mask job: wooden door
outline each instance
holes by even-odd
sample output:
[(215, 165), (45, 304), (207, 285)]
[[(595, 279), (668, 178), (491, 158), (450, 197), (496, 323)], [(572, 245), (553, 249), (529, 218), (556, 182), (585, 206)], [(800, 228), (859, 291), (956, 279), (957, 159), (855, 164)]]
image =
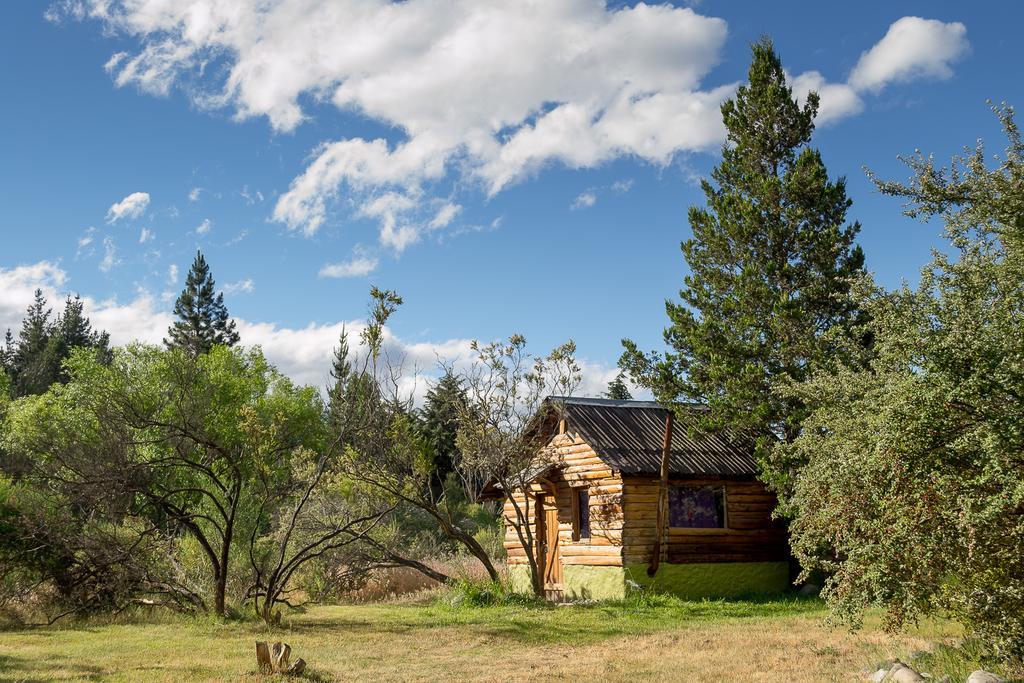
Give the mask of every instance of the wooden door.
[(559, 527), (557, 501), (552, 497), (544, 496), (543, 501), (544, 537), (544, 569), (543, 576), (545, 589), (562, 589), (562, 567), (559, 544)]

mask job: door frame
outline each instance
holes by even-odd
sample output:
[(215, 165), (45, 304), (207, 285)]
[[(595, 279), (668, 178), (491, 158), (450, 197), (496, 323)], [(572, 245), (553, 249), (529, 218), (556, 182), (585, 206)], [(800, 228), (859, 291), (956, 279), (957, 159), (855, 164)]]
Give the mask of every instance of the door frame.
[[(541, 575), (542, 586), (546, 594), (550, 592), (561, 593), (563, 589), (564, 575), (561, 566), (555, 568), (553, 562), (562, 563), (560, 551), (560, 538), (557, 515), (557, 489), (551, 481), (543, 481), (544, 491), (536, 496), (535, 512), (536, 528), (536, 535), (539, 550), (537, 558)], [(549, 528), (547, 516), (549, 509), (554, 509), (555, 527), (553, 535), (555, 557), (552, 562), (552, 550), (549, 546)], [(552, 573), (562, 580), (557, 582), (548, 580)]]

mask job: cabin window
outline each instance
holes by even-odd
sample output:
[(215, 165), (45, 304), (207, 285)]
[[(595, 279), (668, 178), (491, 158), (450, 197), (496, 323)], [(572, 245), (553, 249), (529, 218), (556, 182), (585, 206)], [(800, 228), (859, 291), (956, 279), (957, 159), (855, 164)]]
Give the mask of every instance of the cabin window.
[(668, 500), (669, 504), (669, 519), (670, 527), (681, 528), (726, 528), (725, 499), (725, 491), (723, 487), (672, 486), (669, 490)]
[(577, 541), (581, 539), (589, 539), (591, 535), (590, 524), (590, 516), (589, 493), (586, 488), (573, 488), (572, 510), (573, 516), (572, 515), (573, 540)]

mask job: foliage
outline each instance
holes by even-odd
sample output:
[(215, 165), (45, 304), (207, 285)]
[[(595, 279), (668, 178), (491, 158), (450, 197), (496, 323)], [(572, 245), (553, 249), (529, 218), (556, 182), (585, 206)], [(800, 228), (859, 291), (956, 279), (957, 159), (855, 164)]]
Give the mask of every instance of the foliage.
[(614, 400), (632, 400), (632, 396), (623, 378), (624, 373), (620, 371), (618, 375), (609, 383), (605, 395), (606, 398)]
[(453, 584), (440, 598), (440, 603), (454, 608), (465, 609), (506, 606), (547, 607), (547, 603), (535, 596), (511, 591), (508, 586), (500, 581), (474, 581), (463, 579)]
[(435, 478), (438, 482), (444, 482), (448, 475), (454, 473), (459, 458), (456, 441), (457, 437), (459, 415), (464, 411), (467, 401), (466, 392), (459, 377), (449, 368), (428, 391), (420, 415), (423, 434), (433, 454)]
[[(506, 493), (527, 490), (532, 479), (547, 463), (550, 456), (543, 448), (551, 434), (551, 426), (557, 423), (564, 409), (564, 399), (572, 395), (581, 380), (580, 369), (575, 359), (575, 344), (570, 341), (554, 349), (546, 356), (536, 356), (528, 352), (526, 338), (514, 334), (507, 342), (482, 345), (472, 342), (475, 357), (464, 378), (468, 400), (460, 414), (457, 446), (461, 456), (460, 465), (465, 476), (475, 476)], [(504, 521), (515, 531), (526, 554), (535, 593), (542, 594), (543, 582), (534, 538), (535, 513), (531, 511), (530, 495), (521, 502), (513, 496), (508, 498), (514, 513)]]
[(90, 322), (84, 314), (84, 305), (79, 297), (67, 297), (64, 308), (55, 319), (51, 319), (52, 312), (41, 290), (37, 289), (32, 303), (27, 310), (17, 340), (8, 332), (3, 352), (0, 356), (3, 370), (9, 375), (10, 385), (8, 389), (15, 398), (42, 393), (55, 382), (67, 382), (68, 376), (62, 364), (75, 348), (90, 348), (99, 351), (102, 358), (109, 359), (109, 335), (105, 332), (94, 332)]
[[(468, 483), (479, 480), (455, 462), (452, 471), (445, 478), (439, 469), (438, 446), (446, 447), (441, 440), (448, 425), (425, 423), (413, 406), (400, 365), (391, 359), (383, 345), (385, 323), (403, 302), (394, 292), (373, 288), (368, 324), (360, 338), (366, 351), (361, 368), (350, 367), (337, 375), (347, 377), (351, 388), (351, 377), (361, 377), (358, 391), (347, 390), (332, 406), (333, 431), (338, 438), (348, 440), (339, 457), (339, 466), (346, 476), (359, 485), (364, 495), (374, 497), (393, 508), (388, 522), (364, 539), (370, 562), (379, 567), (411, 567), (440, 582), (449, 583), (454, 579), (426, 563), (424, 550), (436, 550), (440, 543), (460, 549), (478, 560), (494, 581), (499, 577), (492, 557), (475, 537), (479, 530), (475, 514), (478, 508), (469, 501)], [(444, 420), (441, 410), (436, 411), (437, 420)], [(448, 391), (459, 383), (448, 381)], [(434, 406), (440, 400), (445, 394), (437, 394)]]
[[(20, 400), (10, 408), (10, 449), (35, 464), (25, 478), (39, 487), (79, 502), (80, 516), (130, 524), (143, 536), (188, 534), (199, 545), (207, 567), (207, 579), (215, 613), (223, 615), (228, 582), (240, 545), (262, 518), (259, 482), (282, 482), (292, 478), (292, 460), (299, 449), (318, 449), (323, 443), (322, 406), (312, 388), (297, 388), (268, 365), (259, 350), (245, 352), (219, 346), (195, 359), (182, 350), (133, 345), (117, 351), (110, 365), (102, 364), (95, 353), (77, 350), (68, 362), (71, 381), (40, 396)], [(205, 607), (202, 596), (179, 591), (175, 593)]]
[(124, 609), (140, 593), (163, 594), (168, 567), (164, 559), (167, 546), (159, 535), (141, 533), (131, 522), (119, 524), (96, 517), (85, 517), (63, 496), (48, 495), (24, 480), (14, 483), (0, 478), (0, 607), (22, 619), (34, 619), (42, 608), (51, 608), (44, 618), (50, 623), (67, 614)]
[[(854, 243), (860, 224), (846, 224), (849, 206), (844, 179), (831, 181), (819, 152), (809, 146), (819, 102), (818, 94), (810, 92), (801, 106), (794, 97), (771, 41), (766, 39), (754, 44), (748, 82), (721, 108), (727, 135), (720, 162), (702, 184), (707, 207), (690, 207), (688, 219), (694, 236), (681, 244), (688, 268), (680, 303), (666, 302), (670, 326), (663, 332), (668, 352), (644, 354), (628, 339), (619, 365), (666, 406), (695, 401), (708, 405), (706, 427), (748, 430), (769, 445), (775, 437), (788, 441), (798, 434), (805, 410), (799, 396), (781, 396), (772, 390), (781, 378), (803, 379), (814, 366), (838, 352), (826, 330), (849, 325), (858, 315), (847, 294), (851, 278), (863, 272), (863, 253)], [(790, 472), (765, 465), (768, 479), (783, 489)]]
[(224, 304), (223, 293), (216, 293), (215, 284), (208, 265), (201, 252), (197, 252), (196, 256), (187, 276), (185, 287), (175, 302), (174, 313), (177, 319), (169, 329), (169, 337), (163, 341), (168, 348), (180, 348), (190, 355), (196, 356), (207, 353), (216, 345), (233, 346), (239, 342), (239, 336)]
[(788, 389), (788, 395), (814, 408), (799, 438), (781, 450), (785, 457), (807, 463), (794, 488), (793, 507), (800, 512), (792, 526), (792, 550), (807, 570), (822, 569), (829, 575), (824, 594), (840, 618), (856, 623), (867, 606), (884, 605), (890, 627), (897, 627), (940, 609), (946, 610), (1004, 658), (1024, 658), (1024, 381), (1024, 158), (1024, 146), (1009, 108), (997, 110), (1011, 143), (995, 168), (988, 168), (982, 145), (947, 169), (936, 168), (932, 159), (917, 155), (907, 161), (914, 174), (909, 183), (878, 182), (881, 191), (907, 199), (907, 215), (942, 218), (953, 255), (936, 252), (918, 287), (885, 293), (863, 285), (862, 301), (870, 317), (863, 330), (875, 338), (873, 353), (863, 361), (821, 371)]

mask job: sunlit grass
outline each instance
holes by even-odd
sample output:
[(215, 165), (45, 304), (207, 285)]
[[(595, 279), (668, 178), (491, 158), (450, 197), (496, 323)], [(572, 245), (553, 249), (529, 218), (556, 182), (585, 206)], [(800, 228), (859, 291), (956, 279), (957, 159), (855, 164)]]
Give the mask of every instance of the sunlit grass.
[(111, 680), (122, 681), (257, 680), (253, 644), (256, 639), (280, 639), (292, 644), (294, 656), (306, 659), (312, 680), (550, 680), (588, 678), (595, 680), (765, 680), (794, 681), (857, 680), (859, 669), (876, 660), (954, 642), (958, 631), (946, 622), (929, 622), (910, 634), (894, 638), (881, 632), (873, 619), (860, 634), (824, 625), (825, 608), (818, 600), (789, 598), (697, 602), (657, 597), (588, 605), (497, 604), (490, 606), (454, 606), (446, 599), (419, 604), (395, 604), (324, 606), (288, 616), (283, 627), (273, 632), (255, 622), (134, 616), (122, 623), (88, 622), (49, 628), (0, 632), (0, 681)]

